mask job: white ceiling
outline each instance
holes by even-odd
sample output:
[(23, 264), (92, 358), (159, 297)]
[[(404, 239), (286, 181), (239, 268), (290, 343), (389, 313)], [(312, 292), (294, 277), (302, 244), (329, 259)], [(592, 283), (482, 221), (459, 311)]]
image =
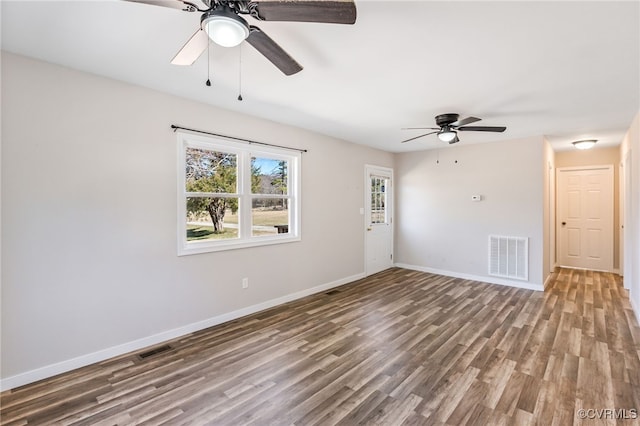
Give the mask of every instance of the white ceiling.
[[(210, 61), (213, 87), (206, 87), (207, 71), (206, 53), (191, 67), (173, 66), (168, 62), (199, 26), (199, 14), (125, 1), (2, 1), (2, 49), (233, 110), (312, 130), (349, 141), (395, 152), (443, 147), (434, 134), (403, 145), (399, 141), (421, 134), (401, 127), (433, 126), (435, 114), (453, 112), (484, 119), (475, 125), (508, 126), (504, 134), (468, 132), (460, 134), (461, 144), (467, 144), (545, 135), (556, 150), (570, 149), (572, 140), (596, 137), (599, 146), (618, 145), (640, 107), (640, 1), (585, 1), (470, 1), (388, 1), (356, 0), (358, 15), (356, 25), (249, 21), (266, 32), (303, 66), (305, 70), (288, 78), (245, 42), (241, 48), (213, 47)], [(242, 55), (242, 102), (238, 101), (239, 51)]]

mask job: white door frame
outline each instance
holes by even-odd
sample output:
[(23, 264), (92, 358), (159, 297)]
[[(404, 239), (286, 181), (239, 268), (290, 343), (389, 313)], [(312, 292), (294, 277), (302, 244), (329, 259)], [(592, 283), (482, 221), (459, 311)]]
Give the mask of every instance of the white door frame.
[(549, 224), (549, 268), (550, 270), (545, 273), (550, 273), (554, 272), (557, 265), (556, 246), (556, 180), (555, 169), (552, 163), (548, 161), (548, 194), (549, 198), (548, 202)]
[(363, 210), (364, 218), (363, 223), (364, 233), (364, 265), (365, 277), (373, 274), (369, 269), (368, 261), (369, 257), (368, 234), (367, 236), (369, 225), (371, 204), (370, 193), (370, 174), (377, 172), (384, 176), (390, 176), (391, 185), (386, 189), (387, 195), (387, 203), (386, 208), (390, 218), (390, 239), (391, 267), (394, 263), (394, 231), (395, 225), (393, 220), (394, 216), (394, 178), (393, 169), (387, 167), (365, 164), (364, 173), (364, 206)]
[(631, 174), (632, 163), (631, 150), (628, 150), (622, 160), (621, 193), (621, 219), (620, 224), (621, 228), (620, 267), (620, 272), (623, 277), (623, 282), (624, 288), (629, 289), (633, 278), (632, 271), (633, 255), (631, 247), (633, 223), (632, 222), (632, 200), (633, 182)]
[[(556, 209), (560, 208), (560, 203), (559, 198), (561, 194), (559, 184), (562, 172), (571, 171), (606, 170), (611, 173), (611, 192), (612, 196), (611, 203), (611, 226), (610, 230), (611, 234), (611, 242), (610, 247), (611, 251), (609, 264), (607, 268), (607, 272), (613, 272), (614, 256), (614, 245), (613, 245), (615, 229), (614, 228), (614, 218), (613, 214), (615, 210), (614, 205), (615, 200), (614, 191), (615, 189), (613, 180), (614, 176), (613, 166), (609, 164), (610, 165), (595, 165), (571, 167), (560, 167), (556, 169), (556, 197), (557, 201), (556, 205)], [(561, 226), (560, 222), (564, 219), (558, 214), (558, 210), (556, 210), (556, 245), (558, 252), (556, 259), (559, 265), (561, 264), (561, 255), (559, 251), (562, 246), (560, 242), (561, 236), (560, 228)]]

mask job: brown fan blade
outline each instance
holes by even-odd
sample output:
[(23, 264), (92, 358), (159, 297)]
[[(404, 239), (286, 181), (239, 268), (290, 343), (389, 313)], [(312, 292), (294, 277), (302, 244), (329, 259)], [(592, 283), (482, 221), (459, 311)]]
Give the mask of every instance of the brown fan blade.
[(192, 65), (208, 47), (209, 38), (205, 31), (198, 29), (174, 57), (171, 62), (173, 65)]
[(414, 137), (403, 141), (400, 143), (405, 143), (422, 137), (433, 134), (438, 133), (438, 131), (435, 131), (431, 132)]
[(130, 2), (146, 4), (171, 8), (177, 9), (185, 11), (193, 12), (198, 10), (198, 5), (194, 3), (188, 2), (184, 2), (180, 0), (123, 0)]
[(481, 119), (476, 117), (467, 117), (467, 118), (460, 120), (454, 122), (449, 124), (452, 127), (458, 127), (473, 123), (479, 121), (481, 121)]
[(462, 131), (474, 131), (495, 132), (504, 132), (506, 129), (506, 127), (500, 126), (467, 126), (463, 127), (460, 127), (455, 130)]
[(250, 26), (250, 33), (246, 40), (250, 44), (286, 75), (291, 75), (300, 71), (304, 68), (299, 64), (285, 51), (265, 33), (257, 27), (253, 26)]
[(411, 127), (407, 128), (401, 128), (401, 130), (440, 130), (440, 128), (432, 127)]
[(354, 0), (257, 0), (251, 3), (256, 4), (257, 18), (261, 20), (272, 21), (316, 22), (321, 23), (354, 24), (356, 20), (356, 9)]

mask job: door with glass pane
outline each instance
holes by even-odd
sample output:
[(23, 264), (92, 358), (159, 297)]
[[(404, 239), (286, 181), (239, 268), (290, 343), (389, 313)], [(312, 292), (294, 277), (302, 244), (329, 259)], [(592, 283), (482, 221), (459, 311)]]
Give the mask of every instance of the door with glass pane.
[(392, 215), (393, 211), (392, 182), (392, 169), (372, 166), (366, 166), (365, 183), (365, 252), (366, 261), (365, 270), (367, 275), (374, 274), (393, 266), (393, 234)]

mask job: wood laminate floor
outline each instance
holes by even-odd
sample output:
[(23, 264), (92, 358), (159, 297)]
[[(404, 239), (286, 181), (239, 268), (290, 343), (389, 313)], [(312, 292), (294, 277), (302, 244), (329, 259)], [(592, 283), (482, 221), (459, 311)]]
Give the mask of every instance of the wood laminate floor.
[[(143, 359), (132, 353), (1, 394), (1, 425), (163, 425), (344, 425), (367, 424), (394, 425), (504, 425), (639, 424), (633, 417), (640, 408), (640, 332), (619, 277), (613, 274), (561, 269), (545, 293), (463, 280), (396, 268), (338, 288), (339, 292), (315, 295), (168, 342), (172, 349)], [(588, 416), (596, 419), (579, 419), (582, 408)]]

